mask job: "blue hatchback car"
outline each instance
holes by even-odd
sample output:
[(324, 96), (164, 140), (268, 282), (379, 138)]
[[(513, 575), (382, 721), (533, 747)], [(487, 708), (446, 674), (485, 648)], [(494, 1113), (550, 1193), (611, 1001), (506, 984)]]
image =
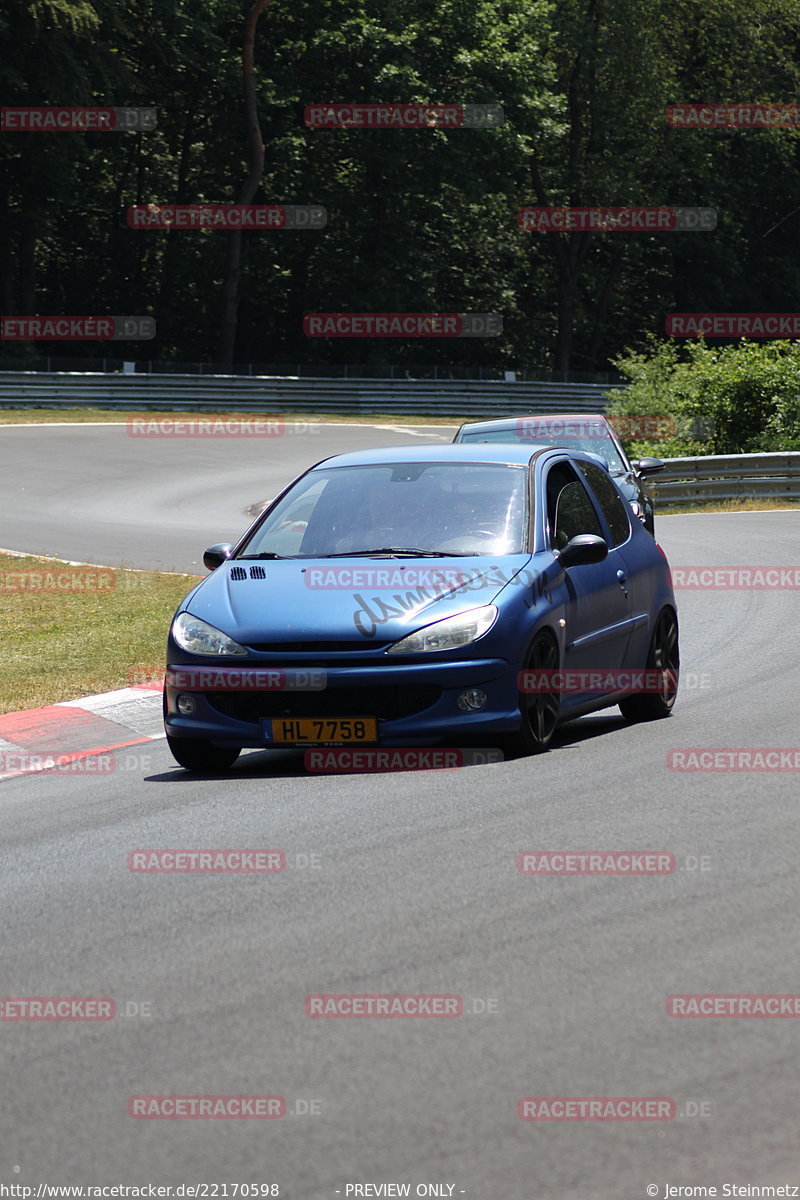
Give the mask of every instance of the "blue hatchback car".
[(632, 513), (611, 476), (592, 455), (546, 445), (453, 444), (384, 448), (339, 455), (315, 464), (275, 498), (236, 545), (214, 545), (203, 556), (211, 574), (189, 593), (173, 618), (169, 636), (164, 706), (167, 741), (177, 762), (195, 772), (225, 769), (245, 747), (492, 745), (522, 755), (546, 750), (560, 721), (616, 704), (631, 721), (668, 716), (675, 701), (679, 666), (678, 620), (667, 557)]

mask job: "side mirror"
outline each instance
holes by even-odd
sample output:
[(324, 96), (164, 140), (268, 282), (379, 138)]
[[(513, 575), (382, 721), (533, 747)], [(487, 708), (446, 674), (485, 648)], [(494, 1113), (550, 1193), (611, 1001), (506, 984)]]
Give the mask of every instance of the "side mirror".
[(565, 569), (576, 566), (597, 563), (606, 559), (608, 554), (608, 547), (604, 539), (596, 535), (588, 534), (574, 536), (558, 554), (559, 564)]
[(657, 458), (647, 457), (641, 459), (633, 465), (637, 473), (644, 476), (655, 473), (664, 469), (665, 465), (664, 461)]
[(233, 547), (231, 543), (220, 543), (212, 546), (205, 550), (203, 557), (203, 561), (205, 566), (209, 571), (213, 571), (230, 557)]

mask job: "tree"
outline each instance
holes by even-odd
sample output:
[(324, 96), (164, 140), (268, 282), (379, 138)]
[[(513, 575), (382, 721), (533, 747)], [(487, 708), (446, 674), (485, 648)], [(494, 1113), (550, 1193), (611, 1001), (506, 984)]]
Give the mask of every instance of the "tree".
[[(250, 170), (239, 191), (237, 204), (247, 205), (252, 203), (260, 184), (264, 168), (265, 149), (259, 125), (256, 79), (254, 60), (256, 29), (260, 15), (272, 0), (253, 0), (245, 24), (242, 59), (247, 142), (249, 148)], [(219, 358), (222, 363), (231, 364), (234, 358), (238, 309), (242, 234), (241, 229), (235, 229), (227, 234), (228, 250), (223, 291), (223, 309), (221, 343)]]

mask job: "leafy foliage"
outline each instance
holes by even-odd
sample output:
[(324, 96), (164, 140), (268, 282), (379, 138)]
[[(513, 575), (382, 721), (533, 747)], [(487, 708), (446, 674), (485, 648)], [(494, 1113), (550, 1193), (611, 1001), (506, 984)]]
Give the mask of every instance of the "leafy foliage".
[[(324, 232), (244, 233), (236, 357), (239, 362), (440, 363), (599, 372), (628, 348), (641, 355), (670, 311), (800, 310), (800, 265), (797, 248), (800, 159), (796, 131), (679, 130), (666, 127), (665, 105), (695, 100), (792, 100), (800, 90), (800, 2), (794, 0), (439, 0), (272, 0), (260, 18), (255, 45), (259, 114), (267, 159), (256, 202), (322, 203), (330, 216)], [(159, 113), (158, 129), (149, 133), (9, 134), (0, 138), (0, 273), (5, 312), (151, 314), (157, 319), (157, 341), (113, 347), (122, 356), (213, 361), (219, 339), (228, 234), (213, 231), (133, 231), (125, 225), (125, 207), (139, 203), (233, 202), (248, 171), (241, 59), (246, 0), (6, 0), (0, 15), (4, 104), (153, 106)], [(529, 204), (681, 204), (717, 208), (715, 233), (529, 234), (516, 228), (515, 210)], [(431, 340), (308, 340), (302, 331), (305, 312), (332, 311), (500, 311), (506, 329), (500, 338)], [(377, 131), (309, 129), (302, 120), (306, 104), (350, 101), (500, 103), (506, 123), (495, 129)], [(96, 347), (62, 343), (8, 344), (4, 355), (97, 353)], [(785, 398), (770, 434), (786, 438), (793, 411)], [(743, 436), (730, 419), (727, 440)]]
[(609, 409), (610, 416), (624, 419), (620, 427), (633, 432), (657, 427), (644, 420), (638, 425), (636, 418), (670, 418), (662, 428), (671, 435), (656, 441), (628, 439), (627, 449), (636, 457), (651, 455), (666, 457), (800, 450), (800, 343), (785, 341), (765, 343), (745, 342), (718, 348), (695, 341), (682, 352), (672, 343), (653, 339), (647, 352), (626, 353), (616, 363), (631, 385)]

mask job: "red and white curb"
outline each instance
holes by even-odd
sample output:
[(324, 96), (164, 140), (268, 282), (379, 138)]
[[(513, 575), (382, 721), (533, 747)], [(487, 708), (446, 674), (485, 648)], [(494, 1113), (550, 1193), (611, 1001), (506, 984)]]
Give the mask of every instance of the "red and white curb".
[(163, 738), (161, 682), (120, 689), (39, 708), (0, 715), (0, 780), (56, 768), (68, 763)]

